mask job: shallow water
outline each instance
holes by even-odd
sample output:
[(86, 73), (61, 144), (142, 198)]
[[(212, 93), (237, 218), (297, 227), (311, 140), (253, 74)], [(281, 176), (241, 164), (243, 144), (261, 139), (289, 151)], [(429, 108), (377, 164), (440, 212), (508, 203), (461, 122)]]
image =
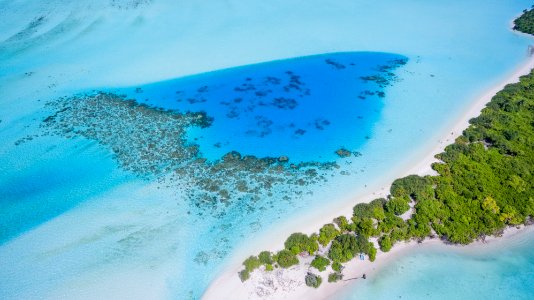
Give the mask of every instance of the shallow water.
[(445, 246), (416, 249), (411, 253), (403, 256), (372, 275), (371, 279), (354, 284), (336, 298), (349, 300), (364, 299), (512, 299), (532, 299), (534, 292), (534, 234), (532, 230), (528, 233), (523, 233), (503, 242), (497, 241), (497, 245), (477, 246), (473, 249), (449, 249)]
[[(198, 298), (235, 252), (247, 248), (251, 241), (270, 231), (275, 224), (314, 211), (320, 211), (353, 191), (362, 191), (374, 181), (385, 179), (404, 165), (415, 161), (425, 147), (444, 135), (444, 131), (481, 91), (502, 79), (525, 58), (530, 39), (509, 32), (509, 20), (531, 4), (527, 1), (471, 1), (425, 2), (409, 0), (372, 3), (365, 1), (342, 1), (327, 5), (310, 1), (275, 3), (230, 1), (209, 3), (150, 1), (72, 1), (52, 1), (0, 1), (0, 144), (0, 173), (1, 245), (0, 294), (6, 298), (131, 298)], [(177, 181), (143, 180), (124, 170), (110, 146), (81, 136), (67, 138), (60, 136), (35, 137), (16, 147), (19, 139), (40, 133), (42, 122), (51, 113), (43, 107), (47, 101), (101, 87), (120, 90), (133, 96), (151, 95), (146, 103), (182, 109), (202, 107), (216, 116), (212, 128), (190, 133), (189, 141), (200, 143), (202, 155), (214, 160), (231, 149), (261, 156), (289, 155), (291, 160), (330, 160), (339, 146), (362, 155), (338, 160), (341, 168), (324, 177), (328, 180), (305, 186), (283, 186), (265, 194), (236, 197), (232, 203), (218, 203), (216, 211), (177, 187)], [(273, 73), (280, 79), (292, 81), (285, 67), (292, 63), (310, 90), (310, 96), (291, 91), (297, 102), (281, 101), (253, 106), (251, 110), (273, 115), (272, 123), (224, 104), (234, 100), (235, 90), (248, 76), (258, 84)], [(359, 99), (361, 90), (377, 91), (357, 79), (396, 55), (409, 58), (407, 64), (394, 71), (399, 80), (384, 88), (385, 98), (373, 96)], [(320, 56), (305, 56), (341, 52), (339, 59), (366, 58), (362, 69), (338, 69)], [(314, 104), (328, 103), (324, 121), (302, 112), (319, 111)], [(206, 102), (189, 103), (208, 82)], [(190, 95), (177, 98), (175, 85)], [(216, 100), (218, 95), (231, 93), (231, 99)], [(351, 122), (364, 111), (362, 124)], [(309, 71), (317, 70), (329, 76), (324, 79)], [(295, 130), (287, 123), (286, 118), (296, 119)], [(359, 105), (342, 110), (355, 99)], [(320, 97), (316, 90), (337, 98)], [(258, 101), (253, 94), (242, 101)], [(302, 136), (294, 137), (298, 129), (306, 131)], [(245, 144), (232, 137), (248, 138)], [(286, 93), (281, 89), (273, 88), (273, 93)], [(258, 74), (241, 76), (252, 70)], [(242, 116), (238, 121), (227, 116)], [(329, 86), (317, 88), (324, 81)], [(354, 140), (348, 133), (356, 131)]]

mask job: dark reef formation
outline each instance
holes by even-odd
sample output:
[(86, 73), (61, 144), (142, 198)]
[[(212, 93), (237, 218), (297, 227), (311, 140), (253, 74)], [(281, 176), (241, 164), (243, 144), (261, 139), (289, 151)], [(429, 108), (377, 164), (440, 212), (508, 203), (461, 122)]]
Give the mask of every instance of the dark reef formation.
[[(207, 128), (213, 120), (203, 112), (180, 112), (155, 108), (112, 94), (98, 93), (98, 94), (59, 99), (48, 103), (47, 107), (52, 113), (42, 121), (43, 135), (54, 134), (68, 138), (81, 137), (95, 141), (110, 150), (121, 167), (141, 177), (151, 179), (157, 178), (163, 182), (174, 184), (179, 188), (184, 189), (194, 205), (203, 208), (212, 208), (215, 214), (224, 213), (223, 208), (234, 200), (244, 200), (253, 209), (253, 203), (263, 197), (269, 197), (275, 191), (285, 190), (287, 196), (301, 194), (294, 187), (304, 187), (311, 184), (326, 181), (326, 172), (339, 167), (334, 163), (307, 162), (296, 164), (289, 163), (289, 158), (284, 156), (280, 158), (245, 156), (235, 151), (228, 153), (216, 161), (209, 161), (203, 157), (197, 145), (186, 140), (186, 129), (193, 127)], [(258, 123), (264, 123), (263, 128), (269, 124), (268, 120), (258, 120)]]

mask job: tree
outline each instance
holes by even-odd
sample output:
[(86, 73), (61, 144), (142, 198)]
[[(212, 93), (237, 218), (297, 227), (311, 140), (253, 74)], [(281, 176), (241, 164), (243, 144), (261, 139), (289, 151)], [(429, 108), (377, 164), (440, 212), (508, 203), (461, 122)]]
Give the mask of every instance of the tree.
[(392, 243), (390, 239), (389, 235), (385, 235), (381, 237), (378, 242), (379, 242), (379, 244), (381, 251), (386, 252), (390, 251), (390, 250), (392, 247)]
[(262, 251), (258, 256), (260, 263), (266, 265), (271, 264), (273, 263), (273, 259), (271, 255), (271, 252), (267, 251)]
[(241, 281), (244, 282), (250, 278), (250, 274), (247, 270), (243, 270), (238, 273), (238, 274)]
[(347, 226), (349, 225), (348, 221), (345, 216), (342, 216), (338, 217), (333, 220), (334, 222), (342, 232), (347, 230)]
[(314, 273), (307, 273), (307, 275), (305, 277), (305, 281), (306, 285), (310, 287), (317, 288), (321, 285), (322, 281), (322, 280), (321, 276), (313, 274)]
[(418, 200), (425, 196), (432, 195), (432, 188), (431, 181), (426, 177), (422, 177), (415, 175), (411, 175), (406, 177), (395, 180), (392, 184), (390, 191), (391, 195), (394, 197), (410, 196), (411, 197)]
[(341, 263), (349, 261), (356, 255), (359, 251), (358, 245), (356, 237), (352, 234), (342, 234), (337, 237), (332, 243), (328, 255), (328, 257), (334, 261), (341, 262)]
[(250, 256), (250, 257), (246, 259), (243, 263), (244, 267), (245, 265), (245, 269), (247, 272), (251, 272), (255, 269), (258, 268), (261, 264), (260, 260), (255, 256)]
[(330, 273), (328, 276), (328, 282), (332, 283), (343, 279), (343, 275), (340, 273), (336, 272), (334, 273)]
[(311, 263), (311, 266), (322, 272), (323, 271), (325, 270), (328, 265), (330, 265), (330, 260), (329, 260), (326, 258), (319, 255), (317, 255)]
[(316, 241), (305, 234), (301, 233), (294, 233), (288, 237), (285, 243), (285, 248), (293, 253), (293, 254), (297, 254), (305, 251), (310, 254), (314, 254), (318, 249), (318, 245)]
[(341, 272), (343, 268), (343, 265), (340, 263), (336, 261), (335, 260), (332, 264), (332, 269), (337, 272)]
[(288, 268), (299, 263), (298, 259), (295, 254), (288, 250), (285, 249), (280, 251), (277, 254), (277, 262), (280, 267), (284, 268)]
[(369, 251), (368, 250), (369, 260), (372, 262), (374, 262), (376, 258), (377, 250), (374, 246), (374, 244), (370, 242), (368, 247)]
[(333, 224), (325, 224), (320, 230), (319, 234), (318, 241), (322, 246), (325, 246), (329, 244), (338, 234), (339, 236), (339, 231), (337, 230)]
[(410, 209), (409, 203), (410, 199), (405, 196), (403, 197), (394, 197), (389, 200), (386, 204), (385, 206), (387, 211), (392, 213), (396, 215), (401, 215)]

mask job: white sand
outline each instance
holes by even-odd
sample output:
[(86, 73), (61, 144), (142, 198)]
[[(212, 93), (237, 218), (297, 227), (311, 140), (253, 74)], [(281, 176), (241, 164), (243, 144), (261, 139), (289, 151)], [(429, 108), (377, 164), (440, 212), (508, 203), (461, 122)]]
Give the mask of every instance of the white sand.
[[(393, 179), (413, 174), (423, 175), (434, 174), (430, 165), (438, 160), (434, 156), (439, 153), (443, 152), (445, 146), (453, 142), (469, 124), (470, 119), (479, 115), (481, 111), (496, 93), (504, 88), (508, 84), (518, 82), (520, 76), (528, 74), (534, 67), (534, 57), (528, 57), (522, 65), (504, 80), (483, 93), (472, 105), (454, 124), (442, 138), (429, 149), (424, 149), (425, 154), (423, 158), (397, 172), (393, 172), (390, 177), (367, 188), (375, 192), (361, 191), (343, 201), (337, 201), (340, 205), (329, 207), (319, 212), (298, 218), (280, 225), (258, 241), (252, 241), (246, 249), (239, 249), (234, 256), (228, 268), (215, 280), (211, 284), (203, 296), (204, 299), (252, 299), (261, 297), (267, 299), (325, 299), (351, 282), (345, 281), (335, 284), (328, 284), (326, 281), (329, 271), (321, 272), (324, 282), (318, 290), (308, 288), (303, 282), (304, 276), (308, 269), (311, 258), (301, 259), (301, 264), (287, 270), (276, 270), (272, 273), (255, 271), (246, 283), (242, 283), (236, 273), (242, 269), (241, 263), (247, 256), (266, 249), (274, 251), (283, 248), (283, 243), (289, 234), (297, 231), (308, 233), (317, 232), (320, 227), (340, 215), (350, 216), (354, 205), (361, 202), (367, 202), (373, 199), (387, 195), (389, 191), (389, 187)], [(379, 251), (376, 262), (372, 263), (368, 261), (352, 261), (343, 272), (346, 278), (359, 277), (364, 273), (369, 274), (414, 246), (416, 242), (395, 245), (394, 249), (386, 254)], [(437, 240), (427, 240), (426, 242), (440, 242)]]

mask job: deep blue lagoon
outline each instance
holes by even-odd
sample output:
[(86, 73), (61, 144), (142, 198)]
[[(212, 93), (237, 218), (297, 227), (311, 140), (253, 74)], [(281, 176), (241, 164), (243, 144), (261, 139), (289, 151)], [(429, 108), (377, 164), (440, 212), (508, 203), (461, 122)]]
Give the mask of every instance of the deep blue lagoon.
[(340, 157), (335, 150), (344, 149), (357, 154), (358, 149), (372, 136), (373, 125), (379, 120), (384, 101), (386, 87), (396, 80), (395, 69), (406, 62), (406, 57), (400, 55), (375, 52), (348, 52), (309, 56), (250, 65), (165, 81), (125, 88), (108, 90), (153, 106), (181, 111), (204, 111), (215, 120), (208, 128), (190, 130), (188, 138), (191, 143), (199, 144), (203, 156), (214, 161), (230, 151), (238, 151), (242, 154), (263, 157), (274, 157), (287, 156), (294, 162), (311, 161), (332, 161)]

